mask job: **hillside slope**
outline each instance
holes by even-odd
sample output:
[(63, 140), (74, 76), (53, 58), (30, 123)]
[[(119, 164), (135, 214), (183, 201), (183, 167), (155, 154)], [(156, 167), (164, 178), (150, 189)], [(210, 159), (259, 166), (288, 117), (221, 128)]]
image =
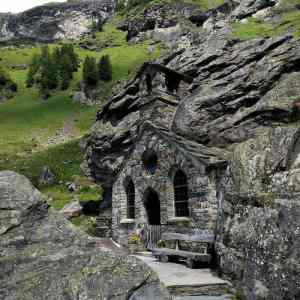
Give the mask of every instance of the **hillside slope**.
[[(5, 68), (12, 79), (18, 86), (18, 93), (11, 93), (11, 99), (0, 104), (0, 114), (2, 122), (0, 124), (0, 170), (13, 170), (27, 176), (33, 183), (49, 196), (51, 205), (57, 209), (61, 209), (66, 203), (78, 199), (82, 201), (97, 200), (101, 199), (101, 188), (95, 188), (93, 182), (84, 178), (80, 169), (80, 165), (83, 159), (83, 155), (80, 146), (83, 142), (85, 136), (95, 120), (96, 113), (104, 99), (109, 96), (114, 87), (135, 74), (136, 70), (146, 61), (156, 58), (160, 55), (160, 48), (158, 44), (150, 45), (149, 41), (145, 40), (135, 44), (126, 42), (126, 33), (118, 30), (114, 24), (114, 20), (110, 20), (104, 27), (102, 31), (87, 35), (82, 39), (71, 42), (74, 46), (76, 52), (79, 56), (81, 64), (79, 70), (75, 74), (67, 91), (55, 90), (47, 101), (43, 100), (38, 87), (26, 88), (26, 78), (28, 71), (28, 66), (33, 55), (40, 53), (43, 44), (39, 43), (20, 44), (7, 46), (0, 48), (0, 64)], [(109, 55), (113, 69), (112, 80), (107, 82), (100, 82), (98, 88), (97, 101), (94, 106), (88, 106), (76, 103), (72, 100), (74, 94), (78, 91), (82, 77), (82, 63), (87, 56), (94, 57), (98, 61), (104, 55)], [(55, 184), (51, 186), (44, 186), (39, 184), (39, 179), (45, 166), (49, 167), (55, 175)], [(76, 193), (69, 192), (66, 184), (69, 182), (75, 182), (78, 188)], [(50, 51), (59, 46), (62, 42), (49, 43)], [(94, 50), (84, 46), (90, 44), (97, 45)], [(71, 41), (63, 41), (67, 43)]]

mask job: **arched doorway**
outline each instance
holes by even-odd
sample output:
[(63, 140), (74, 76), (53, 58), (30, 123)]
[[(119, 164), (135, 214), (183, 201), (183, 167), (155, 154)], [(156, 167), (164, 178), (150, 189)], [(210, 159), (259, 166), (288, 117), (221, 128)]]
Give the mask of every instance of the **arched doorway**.
[(144, 203), (148, 219), (148, 224), (151, 225), (160, 225), (161, 223), (160, 218), (160, 201), (157, 192), (150, 188), (146, 191), (145, 196)]

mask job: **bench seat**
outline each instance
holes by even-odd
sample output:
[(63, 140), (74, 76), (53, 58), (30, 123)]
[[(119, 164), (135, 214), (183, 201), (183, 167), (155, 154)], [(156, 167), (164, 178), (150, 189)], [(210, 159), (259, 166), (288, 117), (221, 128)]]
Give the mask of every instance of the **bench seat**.
[(199, 253), (180, 250), (175, 249), (163, 248), (155, 248), (152, 250), (152, 254), (159, 259), (164, 262), (168, 262), (170, 260), (178, 258), (183, 258), (187, 260), (187, 263), (190, 268), (193, 268), (197, 262), (206, 263), (210, 263), (212, 256), (209, 254), (203, 254)]

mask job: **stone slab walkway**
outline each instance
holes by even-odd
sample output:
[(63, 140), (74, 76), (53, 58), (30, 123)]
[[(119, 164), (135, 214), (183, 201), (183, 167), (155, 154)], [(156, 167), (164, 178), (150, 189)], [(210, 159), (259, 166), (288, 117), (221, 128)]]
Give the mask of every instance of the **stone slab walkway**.
[[(164, 263), (160, 262), (154, 257), (147, 255), (135, 255), (152, 268), (158, 275), (163, 284), (167, 287), (172, 295), (179, 296), (186, 296), (183, 298), (174, 298), (177, 300), (182, 300), (180, 299), (189, 300), (224, 300), (230, 298), (224, 298), (223, 294), (226, 294), (227, 290), (230, 285), (229, 283), (213, 275), (210, 269), (189, 269), (184, 264), (170, 263)], [(223, 296), (221, 297), (208, 297), (206, 296)], [(187, 297), (189, 296), (198, 296), (196, 297)]]

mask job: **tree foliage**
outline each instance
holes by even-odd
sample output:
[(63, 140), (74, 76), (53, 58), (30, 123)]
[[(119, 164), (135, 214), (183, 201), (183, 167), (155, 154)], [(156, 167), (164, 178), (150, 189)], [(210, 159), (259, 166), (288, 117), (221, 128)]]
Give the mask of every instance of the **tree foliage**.
[(18, 91), (17, 90), (18, 88), (16, 83), (14, 82), (13, 81), (10, 76), (6, 69), (2, 66), (0, 64), (0, 100), (2, 96), (3, 97), (10, 98), (14, 95), (12, 94)]
[(84, 61), (83, 68), (83, 82), (87, 85), (89, 86), (93, 86), (97, 84), (99, 80), (98, 70), (97, 68), (96, 59), (93, 57), (91, 57), (87, 56)]
[(50, 95), (50, 91), (58, 88), (63, 89), (68, 89), (70, 82), (73, 77), (73, 73), (77, 71), (79, 67), (79, 56), (75, 53), (73, 45), (69, 44), (65, 44), (60, 47), (55, 48), (51, 53), (48, 46), (43, 46), (41, 50), (41, 54), (35, 55), (32, 57), (28, 72), (26, 81), (27, 87), (31, 87), (34, 85), (38, 85), (41, 93), (46, 98)]
[(103, 22), (101, 18), (100, 17), (98, 18), (93, 19), (91, 27), (92, 32), (99, 32), (103, 31)]
[(99, 78), (99, 79), (104, 81), (108, 81), (112, 80), (112, 66), (109, 55), (105, 55), (101, 57), (98, 64)]

